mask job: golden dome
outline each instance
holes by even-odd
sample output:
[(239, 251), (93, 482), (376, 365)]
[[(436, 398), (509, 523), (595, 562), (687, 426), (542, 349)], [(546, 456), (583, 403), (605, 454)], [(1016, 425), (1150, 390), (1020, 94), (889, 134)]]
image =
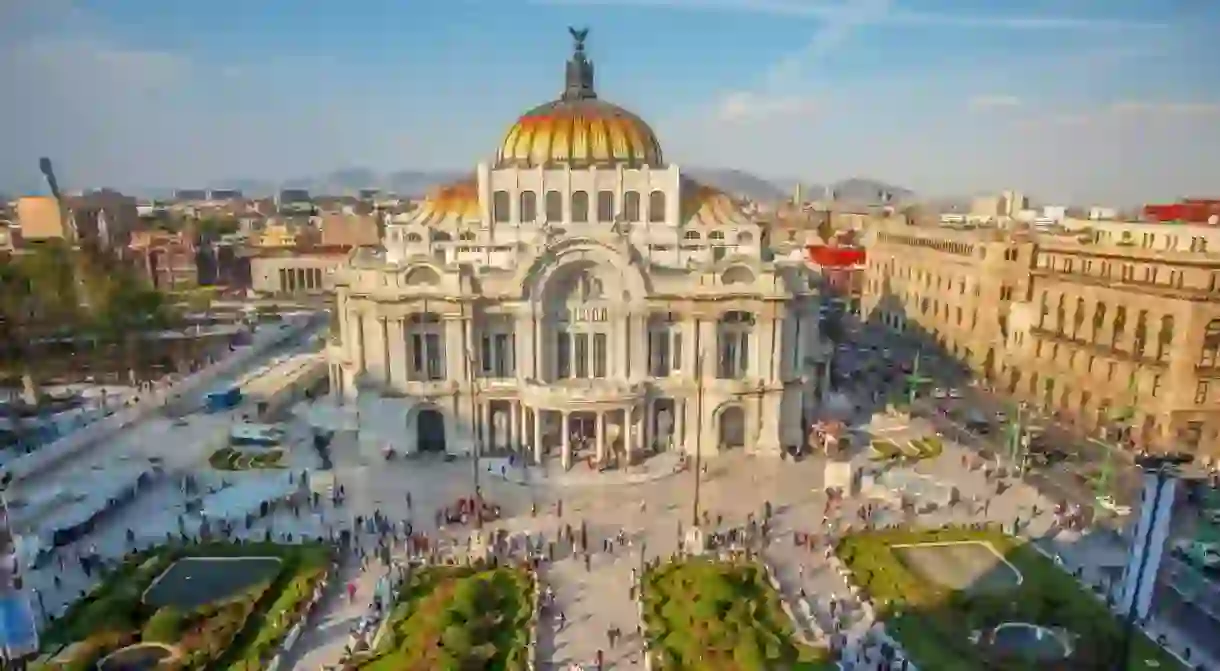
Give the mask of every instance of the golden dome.
[(643, 120), (622, 108), (594, 99), (571, 101), (561, 100), (543, 105), (524, 114), (507, 132), (497, 157), (499, 167), (528, 167), (566, 165), (573, 167), (604, 166), (623, 164), (627, 167), (658, 166), (662, 165), (662, 152), (655, 134)]
[(564, 92), (560, 99), (537, 107), (521, 116), (505, 135), (497, 156), (497, 167), (546, 167), (567, 165), (575, 168), (622, 165), (633, 168), (663, 165), (661, 148), (654, 132), (642, 119), (618, 106), (599, 100), (594, 89), (594, 67), (584, 54), (584, 43), (588, 30), (570, 30), (576, 42), (573, 56), (567, 63)]

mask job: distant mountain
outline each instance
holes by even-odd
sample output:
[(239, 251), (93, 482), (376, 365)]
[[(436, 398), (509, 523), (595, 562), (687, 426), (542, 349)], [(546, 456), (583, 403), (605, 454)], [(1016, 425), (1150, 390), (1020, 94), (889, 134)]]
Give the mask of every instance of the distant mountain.
[(686, 168), (684, 172), (696, 180), (735, 196), (761, 202), (773, 202), (790, 198), (790, 192), (765, 179), (744, 171), (734, 169), (694, 168)]
[(871, 179), (854, 177), (836, 182), (829, 187), (835, 201), (840, 202), (866, 204), (899, 203), (910, 200), (915, 196), (914, 192), (908, 189)]
[(382, 182), (382, 188), (386, 190), (402, 196), (413, 197), (423, 196), (432, 188), (457, 181), (468, 176), (464, 173), (428, 171), (402, 170), (387, 175)]
[[(289, 179), (279, 183), (267, 180), (247, 179), (231, 179), (212, 182), (210, 187), (239, 189), (249, 196), (269, 196), (280, 188), (308, 189), (312, 195), (351, 195), (360, 190), (373, 188), (407, 197), (420, 197), (437, 186), (468, 178), (469, 172), (416, 170), (402, 170), (385, 174), (361, 167), (348, 167), (322, 175)], [(790, 200), (798, 180), (772, 180), (738, 169), (689, 167), (683, 172), (696, 180), (735, 196), (765, 203)], [(877, 204), (886, 202), (887, 193), (893, 203), (908, 201), (915, 195), (910, 190), (873, 179), (856, 177), (836, 182), (826, 187), (814, 184), (802, 184), (802, 190), (807, 200), (820, 200), (832, 192), (838, 201), (861, 204)]]

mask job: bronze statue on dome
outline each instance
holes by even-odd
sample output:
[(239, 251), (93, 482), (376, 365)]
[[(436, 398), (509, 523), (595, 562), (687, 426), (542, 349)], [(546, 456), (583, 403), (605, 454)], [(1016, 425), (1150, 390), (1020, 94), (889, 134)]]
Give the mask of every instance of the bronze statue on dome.
[(574, 39), (575, 45), (575, 50), (578, 54), (584, 52), (585, 41), (589, 32), (589, 28), (577, 29), (573, 27), (568, 27), (569, 32)]

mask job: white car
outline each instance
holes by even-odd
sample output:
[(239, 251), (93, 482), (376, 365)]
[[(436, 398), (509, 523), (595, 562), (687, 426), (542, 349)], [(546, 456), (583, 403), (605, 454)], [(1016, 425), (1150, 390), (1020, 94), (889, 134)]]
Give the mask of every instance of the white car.
[(1131, 507), (1119, 504), (1110, 496), (1104, 496), (1097, 499), (1098, 504), (1104, 509), (1120, 517), (1130, 515), (1132, 511)]
[(963, 393), (960, 389), (954, 388), (948, 389), (948, 397), (952, 399), (959, 399), (963, 398)]
[(932, 391), (932, 397), (936, 399), (944, 399), (949, 396), (945, 389), (937, 388)]

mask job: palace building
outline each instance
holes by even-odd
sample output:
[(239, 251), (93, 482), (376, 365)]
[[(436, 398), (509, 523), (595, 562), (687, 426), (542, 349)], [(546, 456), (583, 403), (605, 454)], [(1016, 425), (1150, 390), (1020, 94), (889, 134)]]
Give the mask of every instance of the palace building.
[(1027, 401), (1086, 433), (1139, 448), (1187, 450), (1212, 460), (1220, 456), (1220, 260), (1202, 244), (1178, 244), (1177, 239), (1198, 240), (1213, 234), (1204, 227), (1179, 226), (1140, 238), (1125, 231), (1116, 241), (1102, 228), (1060, 234), (1032, 233), (1016, 236), (996, 230), (963, 231), (888, 223), (870, 228), (864, 286), (865, 317), (895, 330), (915, 333), (933, 346), (965, 362), (1000, 391)]
[(480, 164), (472, 178), (435, 191), (416, 210), (387, 224), (381, 247), (357, 250), (335, 273), (337, 335), (329, 350), (333, 393), (349, 404), (389, 407), (378, 437), (402, 451), (514, 452), (535, 462), (557, 457), (565, 468), (581, 458), (612, 468), (667, 449), (710, 455), (729, 448), (779, 456), (781, 448), (803, 442), (802, 420), (812, 414), (824, 385), (826, 350), (818, 333), (818, 300), (803, 260), (772, 260), (765, 229), (727, 195), (689, 179), (676, 164), (666, 163), (658, 137), (641, 118), (600, 98), (584, 45), (585, 31), (571, 31), (576, 39), (560, 98), (524, 113), (507, 131), (493, 162)]

